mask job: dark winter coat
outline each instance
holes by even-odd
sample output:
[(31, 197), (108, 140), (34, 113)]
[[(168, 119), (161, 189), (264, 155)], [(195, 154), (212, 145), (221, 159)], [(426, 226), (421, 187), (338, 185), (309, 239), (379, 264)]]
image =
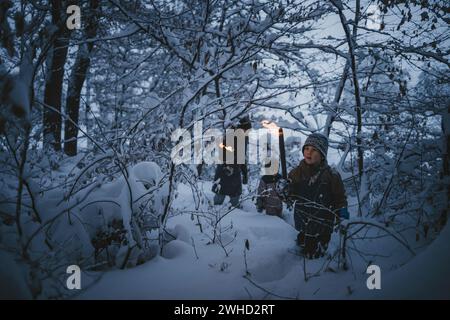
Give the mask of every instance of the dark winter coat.
[(278, 174), (276, 175), (264, 175), (261, 179), (258, 188), (258, 196), (256, 204), (258, 210), (265, 210), (268, 215), (275, 215), (281, 217), (282, 215), (282, 202), (276, 190), (276, 185), (277, 181), (282, 177)]
[(294, 214), (295, 227), (300, 232), (298, 240), (299, 244), (303, 247), (306, 254), (310, 256), (315, 257), (322, 255), (326, 249), (332, 233), (336, 215), (339, 209), (347, 207), (347, 200), (343, 183), (339, 173), (333, 169), (324, 160), (321, 164), (314, 166), (308, 165), (303, 159), (299, 165), (289, 173), (289, 178), (291, 182), (289, 185), (289, 199), (295, 203)]
[[(233, 197), (241, 195), (242, 191), (242, 181), (245, 185), (247, 182), (247, 168), (245, 165), (231, 164), (221, 164), (217, 166), (215, 174), (214, 181), (218, 184), (217, 193), (221, 195), (227, 195)], [(240, 179), (242, 174), (242, 180)]]

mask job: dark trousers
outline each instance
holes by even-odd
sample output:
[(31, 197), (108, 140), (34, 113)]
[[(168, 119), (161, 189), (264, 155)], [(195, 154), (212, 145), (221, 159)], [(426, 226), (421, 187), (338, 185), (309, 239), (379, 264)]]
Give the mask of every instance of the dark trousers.
[[(215, 194), (214, 199), (214, 205), (219, 205), (223, 204), (224, 201), (226, 196), (224, 195), (219, 194)], [(235, 197), (230, 197), (230, 202), (235, 208), (239, 207), (239, 196), (233, 196)]]
[(299, 233), (297, 237), (297, 243), (302, 249), (304, 255), (308, 258), (318, 258), (324, 255), (328, 247), (333, 229), (333, 214), (321, 214), (321, 217), (313, 216), (301, 211), (295, 210), (294, 217), (295, 226)]

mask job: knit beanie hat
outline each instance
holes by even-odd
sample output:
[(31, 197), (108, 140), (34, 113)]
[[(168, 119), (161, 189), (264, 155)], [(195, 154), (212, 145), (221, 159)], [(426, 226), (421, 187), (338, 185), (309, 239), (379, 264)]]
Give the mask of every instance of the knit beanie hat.
[(302, 149), (302, 153), (304, 152), (304, 148), (307, 146), (312, 146), (318, 150), (322, 155), (325, 160), (327, 156), (328, 142), (328, 138), (322, 134), (318, 133), (311, 133), (306, 140)]

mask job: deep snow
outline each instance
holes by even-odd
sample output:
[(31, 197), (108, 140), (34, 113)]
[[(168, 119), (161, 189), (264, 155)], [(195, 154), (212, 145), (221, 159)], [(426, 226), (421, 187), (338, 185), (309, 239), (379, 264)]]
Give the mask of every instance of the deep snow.
[[(368, 263), (350, 250), (350, 270), (338, 269), (335, 261), (330, 263), (326, 258), (310, 261), (296, 255), (294, 242), (296, 232), (292, 225), (292, 212), (286, 210), (283, 219), (256, 212), (253, 202), (249, 199), (244, 201), (243, 208), (232, 211), (221, 223), (223, 227), (232, 225), (232, 229), (223, 233), (222, 243), (232, 242), (225, 248), (229, 255), (217, 244), (210, 244), (211, 227), (201, 218), (203, 234), (189, 214), (181, 214), (169, 219), (168, 225), (177, 239), (168, 243), (164, 249), (162, 255), (132, 269), (110, 271), (101, 275), (101, 279), (77, 297), (83, 299), (296, 299), (326, 299), (419, 298), (450, 298), (448, 267), (450, 260), (450, 229), (448, 225), (437, 240), (424, 252), (414, 257), (390, 237), (362, 241), (357, 247), (362, 251), (373, 254), (373, 261), (382, 269), (382, 289), (369, 291), (366, 286), (366, 268)], [(188, 186), (179, 183), (177, 200), (173, 203), (176, 208), (187, 211), (192, 210), (192, 193)], [(339, 235), (334, 232), (328, 253), (333, 253), (339, 243)], [(210, 182), (201, 182), (202, 186), (211, 201)], [(228, 210), (227, 200), (224, 205), (215, 209)], [(247, 238), (249, 242), (249, 250), (244, 249)], [(377, 255), (377, 249), (381, 250), (383, 257)], [(86, 286), (90, 276), (85, 275)], [(100, 274), (90, 274), (95, 278)], [(307, 279), (305, 282), (305, 266)]]

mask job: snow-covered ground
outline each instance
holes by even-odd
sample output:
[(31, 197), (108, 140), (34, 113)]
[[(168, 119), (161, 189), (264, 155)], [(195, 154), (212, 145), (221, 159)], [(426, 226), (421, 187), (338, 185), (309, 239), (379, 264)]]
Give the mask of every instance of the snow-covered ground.
[[(81, 299), (309, 299), (450, 298), (450, 228), (448, 224), (434, 241), (422, 238), (416, 241), (416, 230), (412, 228), (404, 229), (412, 222), (399, 220), (388, 225), (382, 223), (384, 218), (374, 219), (356, 217), (356, 199), (349, 196), (350, 222), (363, 221), (379, 225), (394, 233), (403, 244), (379, 228), (366, 228), (355, 234), (347, 243), (347, 270), (343, 268), (343, 259), (337, 259), (343, 236), (337, 232), (333, 233), (327, 256), (316, 260), (306, 260), (297, 254), (295, 242), (297, 232), (293, 226), (293, 212), (284, 207), (283, 219), (257, 212), (253, 200), (258, 181), (254, 173), (248, 186), (244, 186), (242, 209), (231, 210), (228, 198), (222, 206), (212, 206), (211, 181), (200, 180), (194, 184), (201, 196), (194, 199), (192, 189), (188, 184), (178, 183), (172, 206), (175, 215), (167, 220), (167, 230), (176, 239), (168, 242), (160, 255), (154, 247), (144, 263), (136, 265), (140, 252), (133, 253), (128, 268), (120, 270), (126, 246), (115, 249), (111, 246), (109, 253), (115, 255), (115, 266), (109, 266), (107, 271), (83, 271), (81, 281), (82, 289), (74, 298)], [(129, 198), (124, 178), (120, 176), (115, 180), (104, 183), (93, 192), (71, 216), (79, 218), (70, 220), (70, 215), (62, 215), (57, 226), (59, 231), (53, 234), (53, 241), (60, 241), (71, 255), (62, 260), (58, 259), (58, 265), (71, 264), (78, 255), (92, 258), (93, 247), (90, 240), (96, 235), (91, 226), (100, 225), (96, 219), (108, 221), (114, 218), (123, 218), (126, 230), (131, 228), (130, 216), (121, 209), (129, 207)], [(0, 296), (30, 298), (25, 279), (25, 271), (15, 263), (13, 257), (2, 253), (0, 260), (6, 267), (0, 273)], [(162, 172), (152, 163), (142, 162), (130, 168), (130, 186), (135, 200), (144, 203), (148, 185), (154, 186)], [(56, 204), (62, 195), (49, 192), (46, 197), (36, 199), (40, 208), (49, 207), (54, 204), (55, 210), (44, 210), (43, 221), (51, 220), (59, 208)], [(371, 263), (381, 267), (381, 290), (369, 290), (366, 285), (369, 275), (365, 272)], [(159, 213), (162, 209), (162, 196), (168, 191), (163, 187), (153, 204)], [(5, 244), (9, 238), (13, 226), (5, 226), (1, 233)], [(35, 237), (32, 248), (41, 248), (42, 237)], [(67, 276), (64, 268), (60, 279), (63, 286)], [(213, 225), (216, 218), (225, 215), (215, 229)], [(349, 234), (359, 229), (361, 225), (352, 225)], [(404, 244), (412, 249), (415, 254), (411, 253)], [(60, 172), (69, 171), (62, 166)]]
[[(290, 299), (359, 299), (384, 298), (450, 298), (449, 274), (450, 250), (450, 229), (448, 225), (437, 240), (426, 250), (415, 257), (390, 236), (370, 240), (370, 233), (366, 235), (367, 239), (353, 242), (359, 252), (349, 250), (349, 270), (338, 269), (336, 258), (332, 263), (326, 257), (318, 260), (305, 260), (296, 254), (294, 240), (297, 232), (292, 225), (292, 212), (286, 210), (283, 219), (261, 213), (257, 213), (251, 199), (244, 200), (242, 209), (232, 210), (221, 222), (223, 232), (220, 238), (223, 247), (217, 243), (211, 244), (212, 228), (201, 217), (202, 233), (196, 218), (192, 220), (190, 212), (194, 203), (191, 190), (187, 185), (179, 184), (177, 197), (173, 205), (184, 213), (169, 219), (168, 226), (177, 239), (170, 242), (165, 246), (162, 255), (134, 268), (84, 275), (83, 286), (88, 288), (77, 298), (86, 299)], [(368, 275), (366, 271), (367, 265), (372, 263), (381, 266), (381, 290), (368, 290), (366, 286)], [(334, 232), (329, 251), (330, 255), (337, 251), (341, 237)], [(200, 182), (210, 202), (213, 196), (210, 182)], [(228, 210), (227, 199), (223, 206), (218, 206), (211, 210)], [(372, 256), (372, 261), (365, 260), (359, 256)], [(97, 279), (96, 284), (89, 284), (90, 279)], [(250, 191), (245, 187), (244, 196)], [(253, 190), (256, 180), (249, 188)], [(213, 207), (204, 204), (205, 209)]]
[(384, 279), (381, 290), (364, 290), (360, 289), (356, 297), (360, 299), (450, 299), (450, 225), (447, 223), (446, 227), (442, 230), (440, 235), (427, 249), (401, 268), (387, 274)]

